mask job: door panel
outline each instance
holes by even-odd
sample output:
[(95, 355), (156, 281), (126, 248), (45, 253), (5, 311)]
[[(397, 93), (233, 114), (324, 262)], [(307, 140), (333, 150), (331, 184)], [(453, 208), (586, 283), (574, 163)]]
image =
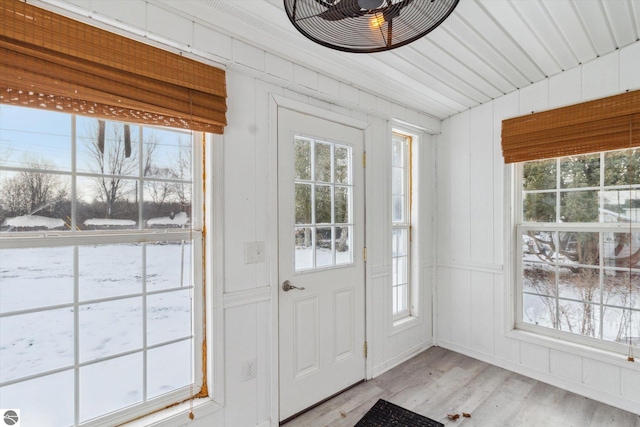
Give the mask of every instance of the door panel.
[(334, 358), (335, 363), (354, 354), (355, 348), (354, 335), (353, 331), (354, 327), (354, 293), (353, 289), (339, 290), (334, 295), (334, 347), (335, 351)]
[[(279, 316), (280, 420), (285, 419), (365, 378), (364, 337), (364, 301), (365, 273), (362, 255), (364, 244), (364, 169), (362, 165), (364, 135), (362, 130), (309, 115), (278, 108), (278, 124), (279, 288)], [(285, 291), (282, 286), (285, 282), (294, 288)]]
[(318, 296), (313, 296), (308, 298), (300, 298), (294, 301), (294, 338), (293, 347), (295, 354), (294, 358), (295, 362), (294, 375), (297, 378), (311, 373), (319, 369), (319, 335), (318, 314)]

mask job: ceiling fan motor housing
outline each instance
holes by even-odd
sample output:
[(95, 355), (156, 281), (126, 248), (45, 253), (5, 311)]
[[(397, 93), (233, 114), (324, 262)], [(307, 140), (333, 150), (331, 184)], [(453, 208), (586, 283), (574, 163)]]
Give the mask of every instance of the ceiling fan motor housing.
[(358, 0), (358, 5), (359, 5), (361, 9), (367, 10), (371, 10), (376, 9), (381, 7), (385, 2), (384, 0)]

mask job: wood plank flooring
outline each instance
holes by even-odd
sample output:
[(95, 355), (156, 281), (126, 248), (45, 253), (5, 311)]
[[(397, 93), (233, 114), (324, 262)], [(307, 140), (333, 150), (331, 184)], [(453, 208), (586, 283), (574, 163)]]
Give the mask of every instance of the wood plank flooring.
[[(615, 426), (640, 427), (640, 415), (624, 411), (497, 367), (439, 347), (432, 347), (379, 377), (356, 386), (294, 419), (286, 423), (284, 427), (351, 427), (381, 398), (450, 426), (515, 427), (589, 427)], [(446, 414), (460, 414), (460, 418), (454, 421), (449, 419)], [(462, 412), (471, 414), (471, 418), (462, 418)]]

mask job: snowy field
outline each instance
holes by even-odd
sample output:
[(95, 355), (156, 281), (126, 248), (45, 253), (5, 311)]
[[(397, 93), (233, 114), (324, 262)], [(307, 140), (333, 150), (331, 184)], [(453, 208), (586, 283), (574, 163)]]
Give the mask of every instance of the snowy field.
[[(0, 407), (20, 409), (23, 425), (29, 427), (66, 426), (74, 424), (74, 391), (77, 381), (79, 400), (78, 411), (81, 422), (153, 398), (191, 383), (192, 349), (191, 324), (192, 290), (190, 286), (191, 245), (171, 244), (128, 244), (27, 249), (0, 249), (0, 314), (15, 313), (19, 314), (0, 317), (0, 384), (32, 376), (30, 380), (0, 387)], [(74, 279), (74, 267), (78, 272), (77, 285)], [(143, 375), (145, 360), (148, 376)], [(77, 251), (77, 264), (73, 265)]]

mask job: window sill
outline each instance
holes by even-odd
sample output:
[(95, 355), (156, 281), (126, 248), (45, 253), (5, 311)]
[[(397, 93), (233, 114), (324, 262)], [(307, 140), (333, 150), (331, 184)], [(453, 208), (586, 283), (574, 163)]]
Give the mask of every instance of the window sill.
[(412, 328), (422, 323), (420, 317), (410, 315), (394, 321), (393, 322), (390, 329), (389, 335), (394, 335), (396, 334)]
[(567, 341), (560, 338), (544, 335), (540, 333), (518, 329), (513, 329), (506, 334), (506, 337), (564, 352), (594, 360), (596, 360), (620, 367), (640, 372), (640, 364), (636, 358), (636, 362), (628, 362), (626, 354), (603, 349), (579, 343)]
[(171, 427), (178, 425), (186, 424), (190, 421), (189, 417), (189, 413), (193, 408), (194, 420), (208, 416), (222, 409), (220, 405), (209, 398), (195, 399), (192, 407), (190, 402), (184, 402), (166, 409), (162, 410), (127, 423), (121, 425), (125, 427)]

